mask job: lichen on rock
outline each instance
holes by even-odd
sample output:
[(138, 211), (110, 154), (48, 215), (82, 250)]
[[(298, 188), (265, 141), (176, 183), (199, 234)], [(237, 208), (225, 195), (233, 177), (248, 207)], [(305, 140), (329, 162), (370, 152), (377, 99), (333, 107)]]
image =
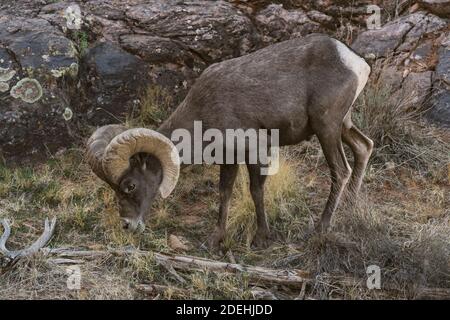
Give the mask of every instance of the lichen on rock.
[(0, 82), (0, 93), (3, 93), (8, 91), (9, 90), (9, 86), (8, 83), (4, 82)]
[(41, 86), (39, 82), (35, 79), (27, 78), (23, 78), (11, 89), (10, 94), (13, 97), (17, 99), (19, 98), (28, 103), (33, 103), (37, 101), (42, 97), (43, 91)]
[(50, 70), (51, 74), (56, 78), (59, 78), (63, 76), (68, 75), (72, 77), (76, 77), (78, 73), (78, 69), (79, 69), (78, 63), (72, 62), (69, 67), (62, 67)]
[(73, 115), (73, 111), (68, 107), (66, 107), (63, 113), (63, 117), (65, 121), (68, 121), (72, 119)]
[(5, 68), (1, 68), (0, 66), (0, 81), (2, 82), (6, 82), (10, 80), (16, 73), (16, 71), (12, 69)]

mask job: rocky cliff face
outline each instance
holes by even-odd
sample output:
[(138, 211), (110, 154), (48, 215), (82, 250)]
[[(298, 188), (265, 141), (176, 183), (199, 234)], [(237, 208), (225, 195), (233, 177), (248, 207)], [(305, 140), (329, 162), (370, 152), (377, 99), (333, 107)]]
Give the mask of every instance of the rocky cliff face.
[[(172, 97), (172, 110), (180, 102), (201, 72), (212, 63), (245, 54), (276, 42), (316, 32), (328, 33), (352, 45), (357, 52), (383, 65), (382, 76), (385, 82), (399, 92), (407, 92), (416, 98), (415, 104), (429, 99), (435, 107), (429, 112), (429, 118), (443, 125), (450, 126), (450, 95), (449, 91), (450, 47), (450, 0), (406, 1), (395, 7), (391, 1), (340, 1), (323, 0), (319, 1), (287, 0), (283, 1), (245, 0), (238, 1), (118, 0), (63, 1), (53, 0), (24, 0), (10, 1), (0, 0), (0, 153), (7, 163), (48, 158), (53, 153), (74, 143), (83, 141), (92, 126), (123, 121), (132, 110), (138, 110), (142, 93), (148, 86), (160, 86)], [(375, 30), (366, 30), (367, 7), (370, 3), (382, 6), (382, 28)]]

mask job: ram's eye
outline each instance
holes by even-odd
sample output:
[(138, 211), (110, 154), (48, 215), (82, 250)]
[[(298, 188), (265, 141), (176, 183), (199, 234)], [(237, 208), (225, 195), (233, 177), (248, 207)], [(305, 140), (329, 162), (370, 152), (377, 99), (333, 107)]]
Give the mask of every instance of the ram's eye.
[(132, 193), (135, 189), (136, 188), (135, 184), (131, 183), (133, 184), (129, 184), (125, 190), (126, 193)]

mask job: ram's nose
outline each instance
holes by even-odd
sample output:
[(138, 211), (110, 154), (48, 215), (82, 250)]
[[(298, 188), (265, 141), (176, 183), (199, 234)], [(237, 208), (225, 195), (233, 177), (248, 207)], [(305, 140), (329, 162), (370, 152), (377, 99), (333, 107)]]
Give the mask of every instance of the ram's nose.
[(133, 220), (135, 219), (125, 218), (121, 218), (121, 222), (123, 229), (132, 232), (136, 232), (140, 233), (144, 231), (145, 227), (145, 225), (143, 221), (139, 219)]

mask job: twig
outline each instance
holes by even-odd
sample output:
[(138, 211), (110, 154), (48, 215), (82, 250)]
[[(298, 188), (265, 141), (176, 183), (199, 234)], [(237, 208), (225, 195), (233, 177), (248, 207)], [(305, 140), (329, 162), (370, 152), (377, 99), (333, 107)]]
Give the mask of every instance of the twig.
[(137, 290), (147, 294), (156, 295), (160, 294), (165, 295), (167, 294), (171, 296), (181, 297), (185, 297), (189, 295), (189, 290), (169, 286), (154, 284), (139, 284), (135, 286)]
[[(259, 289), (260, 286), (267, 287), (277, 286), (293, 289), (301, 289), (297, 299), (311, 299), (305, 295), (307, 286), (318, 282), (333, 286), (337, 288), (348, 287), (354, 288), (363, 286), (364, 280), (345, 275), (332, 275), (323, 273), (314, 277), (307, 271), (295, 269), (283, 270), (225, 262), (198, 257), (181, 255), (173, 255), (139, 250), (131, 248), (117, 249), (111, 249), (103, 251), (93, 251), (80, 249), (60, 248), (41, 248), (46, 254), (56, 256), (56, 258), (49, 258), (51, 262), (59, 264), (81, 264), (82, 260), (87, 260), (98, 257), (111, 256), (125, 256), (129, 255), (148, 256), (153, 256), (157, 263), (175, 272), (174, 276), (181, 282), (186, 282), (175, 270), (190, 271), (210, 271), (222, 273), (239, 274), (245, 274), (251, 284), (259, 286), (252, 291), (255, 297), (263, 295), (268, 297), (274, 295), (263, 289)], [(421, 287), (414, 298), (419, 299), (450, 299), (450, 288), (431, 288)], [(186, 294), (187, 292), (183, 289), (151, 284), (147, 285), (138, 285), (137, 288), (143, 291), (161, 294), (167, 290), (174, 290), (175, 294)], [(389, 295), (396, 296), (401, 291), (394, 288), (384, 288), (383, 291)]]

